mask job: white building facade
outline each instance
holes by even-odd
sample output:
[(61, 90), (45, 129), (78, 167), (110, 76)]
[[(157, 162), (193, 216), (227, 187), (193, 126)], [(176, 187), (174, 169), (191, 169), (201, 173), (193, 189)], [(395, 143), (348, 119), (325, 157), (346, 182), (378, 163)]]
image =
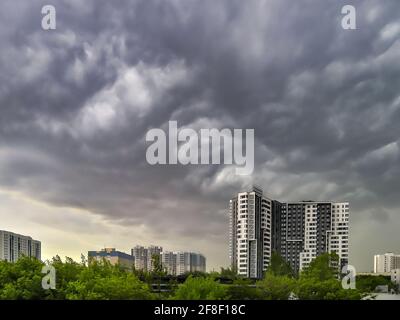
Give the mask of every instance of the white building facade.
[(395, 269), (391, 270), (391, 281), (399, 286), (400, 286), (400, 269)]
[(229, 207), (230, 227), (229, 240), (231, 267), (240, 275), (251, 278), (260, 278), (269, 265), (271, 254), (271, 243), (272, 239), (271, 220), (271, 214), (272, 200), (264, 196), (262, 190), (255, 186), (251, 191), (238, 193), (237, 196), (230, 200)]
[(300, 271), (307, 267), (313, 259), (326, 252), (331, 253), (336, 253), (339, 257), (339, 264), (342, 267), (348, 263), (348, 251), (349, 247), (348, 243), (349, 231), (349, 203), (323, 202), (308, 202), (302, 202), (304, 205), (304, 221), (303, 248), (300, 253), (299, 268)]
[(13, 233), (12, 232), (0, 230), (0, 260), (3, 260), (11, 262), (15, 262), (23, 256), (34, 257), (40, 260), (41, 258), (41, 241), (33, 240), (31, 237)]
[(376, 255), (374, 257), (374, 273), (391, 273), (391, 271), (396, 269), (400, 269), (400, 255), (390, 252), (388, 253)]
[(281, 255), (291, 266), (296, 274), (307, 267), (313, 259), (322, 254), (335, 252), (339, 257), (339, 268), (349, 263), (349, 202), (311, 201), (305, 201), (282, 203), (264, 196), (262, 189), (254, 186), (251, 191), (238, 193), (229, 203), (229, 254), (232, 268), (240, 275), (250, 278), (261, 278), (269, 266), (272, 252), (274, 251)]
[(206, 272), (206, 259), (201, 253), (187, 252), (182, 251), (176, 252), (167, 251), (161, 253), (162, 268), (166, 272), (171, 275), (182, 275), (186, 273), (193, 272)]

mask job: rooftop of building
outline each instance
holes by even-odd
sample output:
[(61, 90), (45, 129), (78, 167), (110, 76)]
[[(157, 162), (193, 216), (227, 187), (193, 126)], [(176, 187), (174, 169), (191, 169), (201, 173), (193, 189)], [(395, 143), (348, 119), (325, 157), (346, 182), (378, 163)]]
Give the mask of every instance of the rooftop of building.
[(120, 251), (118, 251), (114, 248), (105, 248), (98, 251), (88, 251), (88, 257), (118, 257), (132, 260), (135, 258), (131, 255)]
[(20, 234), (5, 230), (0, 230), (0, 233), (4, 233), (11, 234), (15, 236), (27, 238), (33, 241), (41, 243), (39, 242), (41, 241), (33, 239), (31, 236), (24, 235)]

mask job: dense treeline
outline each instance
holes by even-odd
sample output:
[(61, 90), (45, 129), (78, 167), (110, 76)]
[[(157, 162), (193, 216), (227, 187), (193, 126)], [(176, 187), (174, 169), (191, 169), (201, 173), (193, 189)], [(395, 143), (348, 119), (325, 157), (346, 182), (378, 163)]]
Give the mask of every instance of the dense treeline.
[[(108, 261), (88, 263), (83, 260), (80, 264), (67, 257), (64, 262), (58, 256), (45, 263), (38, 260), (24, 257), (20, 259), (15, 263), (0, 261), (0, 299), (96, 299), (218, 299), (263, 299), (267, 300), (278, 299), (361, 299), (367, 292), (371, 292), (371, 287), (382, 284), (378, 278), (363, 280), (357, 290), (346, 290), (342, 288), (335, 267), (335, 255), (326, 254), (319, 257), (312, 262), (309, 267), (297, 277), (293, 273), (289, 265), (277, 254), (273, 254), (270, 267), (262, 280), (253, 280), (240, 278), (231, 269), (223, 269), (219, 272), (190, 274), (180, 278), (168, 277), (160, 270), (150, 273), (135, 271), (129, 272), (118, 266), (112, 266)], [(54, 267), (56, 271), (56, 289), (46, 290), (42, 289), (42, 269), (46, 264)]]

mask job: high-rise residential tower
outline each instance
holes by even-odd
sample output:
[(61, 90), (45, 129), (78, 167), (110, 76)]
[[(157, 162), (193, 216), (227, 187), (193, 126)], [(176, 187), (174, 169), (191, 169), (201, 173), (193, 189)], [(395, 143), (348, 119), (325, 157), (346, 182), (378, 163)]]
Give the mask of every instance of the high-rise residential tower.
[(338, 254), (341, 267), (348, 263), (348, 240), (349, 206), (347, 202), (342, 203), (330, 202), (306, 201), (282, 203), (264, 196), (262, 190), (256, 186), (251, 191), (239, 193), (229, 202), (230, 230), (229, 244), (231, 264), (238, 274), (252, 278), (261, 278), (264, 271), (268, 268), (272, 251), (279, 253), (291, 266), (296, 273), (307, 267), (314, 258), (326, 252), (334, 252)]
[(171, 251), (165, 251), (161, 253), (161, 258), (162, 268), (167, 274), (172, 275), (176, 275), (176, 253), (175, 253)]
[(257, 187), (253, 187), (252, 191), (239, 193), (229, 202), (230, 230), (230, 238), (229, 242), (230, 248), (230, 256), (232, 267), (239, 274), (251, 278), (260, 278), (268, 266), (271, 257), (272, 233), (271, 223), (272, 219), (272, 212), (271, 210), (274, 206), (273, 200), (263, 196), (263, 190)]
[(20, 257), (25, 256), (30, 257), (34, 257), (40, 260), (41, 258), (41, 241), (33, 240), (31, 237), (0, 230), (0, 260), (5, 260), (11, 262), (16, 262)]
[(118, 265), (127, 270), (131, 270), (134, 265), (134, 260), (135, 260), (133, 256), (123, 252), (118, 251), (114, 248), (105, 248), (98, 251), (88, 251), (88, 259), (89, 263), (96, 261), (101, 262), (104, 260), (108, 261), (112, 265)]

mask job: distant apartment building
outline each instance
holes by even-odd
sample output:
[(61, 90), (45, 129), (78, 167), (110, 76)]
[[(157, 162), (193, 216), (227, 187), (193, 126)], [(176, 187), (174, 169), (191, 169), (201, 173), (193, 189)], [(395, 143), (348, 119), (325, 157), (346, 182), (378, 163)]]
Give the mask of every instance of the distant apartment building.
[(164, 248), (157, 246), (149, 246), (147, 249), (147, 258), (148, 256), (147, 263), (147, 271), (151, 272), (154, 271), (154, 261), (156, 255), (159, 259), (159, 263), (161, 263), (161, 253), (163, 249)]
[(346, 265), (348, 261), (348, 239), (349, 203), (306, 201), (282, 203), (264, 196), (261, 188), (253, 187), (251, 191), (238, 193), (229, 203), (229, 216), (230, 220), (229, 233), (229, 251), (232, 268), (239, 274), (251, 278), (261, 278), (269, 265), (272, 251), (276, 251), (290, 264), (294, 271), (298, 272), (307, 267), (314, 258), (326, 252), (336, 252), (340, 260), (340, 266)]
[(177, 252), (176, 255), (176, 275), (179, 275), (187, 273), (191, 271), (191, 257), (190, 252)]
[(176, 253), (175, 253), (171, 251), (163, 251), (161, 255), (161, 260), (163, 271), (170, 275), (175, 275), (177, 274), (176, 269), (177, 262), (176, 259)]
[(98, 251), (88, 251), (88, 259), (89, 263), (96, 261), (102, 262), (104, 259), (109, 262), (113, 265), (119, 265), (123, 268), (128, 270), (132, 270), (135, 262), (135, 260), (133, 256), (123, 252), (118, 251), (114, 248), (105, 248)]
[(374, 257), (374, 273), (391, 273), (391, 271), (396, 269), (400, 269), (400, 255), (398, 255), (390, 252), (388, 253), (376, 255)]
[(13, 233), (12, 232), (0, 230), (0, 260), (3, 260), (11, 262), (15, 262), (23, 256), (34, 257), (40, 260), (41, 258), (41, 241), (33, 240), (31, 237)]
[(141, 246), (138, 245), (131, 249), (131, 254), (135, 259), (135, 269), (150, 272), (154, 270), (154, 256), (157, 256), (161, 258), (162, 247), (156, 246), (151, 246), (147, 247)]
[(172, 252), (168, 251), (166, 252), (162, 252), (161, 256), (162, 266), (163, 270), (172, 275), (182, 275), (189, 272), (206, 272), (206, 258), (202, 254), (191, 252), (182, 252), (184, 251), (176, 252)]
[(141, 246), (135, 246), (135, 247), (131, 249), (131, 254), (134, 258), (135, 262), (135, 269), (137, 270), (141, 270), (145, 271), (147, 268), (147, 250), (145, 247)]

